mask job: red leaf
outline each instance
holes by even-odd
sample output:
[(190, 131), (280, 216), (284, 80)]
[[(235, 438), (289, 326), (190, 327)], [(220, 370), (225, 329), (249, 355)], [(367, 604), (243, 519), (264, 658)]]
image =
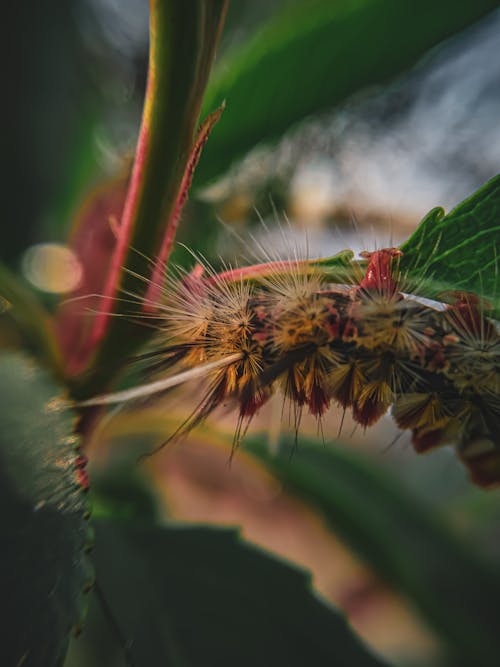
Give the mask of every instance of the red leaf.
[(123, 177), (107, 183), (93, 191), (84, 203), (78, 215), (69, 242), (79, 261), (82, 269), (82, 279), (77, 289), (60, 305), (55, 319), (56, 331), (65, 363), (67, 376), (77, 375), (84, 368), (92, 350), (92, 344), (89, 338), (90, 331), (95, 320), (97, 311), (101, 307), (100, 300), (109, 271), (109, 264), (117, 243), (117, 226), (123, 210), (127, 188), (127, 181)]

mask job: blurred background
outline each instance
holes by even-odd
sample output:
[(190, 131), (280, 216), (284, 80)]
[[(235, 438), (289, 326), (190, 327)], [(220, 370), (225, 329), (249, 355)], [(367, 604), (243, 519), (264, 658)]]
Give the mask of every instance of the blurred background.
[[(185, 214), (180, 239), (213, 261), (240, 262), (243, 255), (251, 258), (259, 243), (279, 256), (297, 247), (312, 257), (331, 255), (347, 247), (357, 251), (401, 243), (430, 209), (438, 205), (450, 209), (500, 171), (500, 61), (498, 57), (500, 14), (497, 10), (428, 52), (414, 67), (385, 84), (364, 88), (334, 108), (321, 110), (292, 125), (275, 141), (255, 145), (243, 155), (228, 155), (226, 167), (196, 182)], [(3, 87), (9, 94), (3, 138), (2, 183), (3, 236), (0, 259), (20, 272), (50, 307), (79, 284), (79, 266), (65, 241), (88, 193), (102, 181), (127, 172), (134, 151), (146, 81), (148, 38), (148, 7), (144, 0), (48, 0), (43, 3), (15, 3), (9, 8), (7, 44), (10, 53)], [(328, 528), (317, 512), (292, 495), (242, 451), (227, 465), (234, 415), (218, 415), (203, 429), (198, 429), (186, 442), (176, 443), (148, 460), (137, 475), (153, 490), (162, 516), (168, 520), (240, 525), (246, 538), (311, 570), (317, 591), (342, 609), (363, 639), (396, 665), (443, 666), (442, 646), (408, 600), (390, 588)], [(500, 557), (500, 494), (472, 488), (451, 449), (417, 458), (406, 435), (397, 432), (389, 416), (366, 433), (346, 420), (339, 443), (392, 474), (432, 513), (438, 509), (487, 560)], [(231, 5), (217, 58), (216, 71), (224, 73), (225, 64), (275, 16), (296, 3), (291, 0), (235, 0)], [(137, 447), (134, 418), (122, 413), (104, 422), (90, 447), (96, 481), (126, 466)], [(280, 401), (267, 405), (252, 429), (274, 448), (288, 425), (281, 423)], [(171, 425), (163, 404), (142, 411), (140, 421), (153, 445)], [(336, 439), (340, 420), (333, 410), (322, 425), (326, 443)], [(317, 438), (317, 423), (305, 418), (301, 433)], [(185, 410), (185, 395), (168, 412)], [(294, 72), (290, 70), (289, 87), (295, 86)], [(75, 652), (68, 664), (79, 664)], [(177, 261), (186, 261), (180, 248)]]
[[(259, 218), (288, 217), (301, 242), (307, 229), (311, 254), (328, 252), (333, 248), (382, 244), (392, 235), (395, 242), (405, 239), (424, 214), (438, 204), (448, 210), (499, 171), (500, 139), (497, 123), (500, 74), (496, 54), (500, 17), (496, 12), (427, 53), (414, 68), (387, 85), (366, 87), (333, 111), (324, 110), (294, 125), (273, 145), (258, 145), (235, 164), (230, 155), (224, 172), (196, 192), (196, 216), (211, 216), (240, 230), (249, 225), (259, 229)], [(91, 186), (118, 172), (133, 156), (146, 81), (148, 11), (142, 0), (71, 0), (62, 8), (53, 0), (42, 9), (35, 2), (9, 12), (9, 43), (15, 56), (6, 70), (5, 90), (13, 91), (6, 114), (9, 131), (4, 134), (3, 210), (8, 236), (1, 248), (3, 261), (18, 262), (27, 248), (37, 242), (64, 242), (77, 208)], [(293, 0), (242, 0), (231, 5), (218, 56), (218, 69), (275, 14), (286, 10)], [(215, 252), (229, 252), (227, 229), (218, 224)], [(290, 70), (289, 87), (294, 88), (294, 73)]]

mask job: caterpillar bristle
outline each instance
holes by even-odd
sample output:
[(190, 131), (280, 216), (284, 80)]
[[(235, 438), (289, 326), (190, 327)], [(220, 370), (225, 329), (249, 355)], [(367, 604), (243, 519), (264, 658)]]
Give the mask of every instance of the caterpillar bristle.
[(151, 351), (142, 357), (152, 374), (165, 373), (171, 377), (189, 378), (189, 370), (201, 369), (207, 380), (202, 400), (174, 436), (187, 433), (222, 404), (238, 405), (238, 417), (233, 446), (237, 448), (255, 414), (278, 389), (283, 394), (292, 427), (298, 432), (304, 408), (317, 418), (321, 429), (321, 418), (333, 404), (351, 411), (354, 421), (366, 429), (390, 410), (398, 428), (412, 431), (412, 443), (419, 453), (452, 442), (474, 481), (484, 486), (500, 482), (500, 335), (497, 323), (486, 315), (488, 306), (476, 296), (462, 292), (447, 294), (448, 303), (434, 302), (404, 293), (408, 283), (398, 270), (401, 253), (396, 247), (361, 254), (366, 261), (365, 272), (351, 285), (334, 283), (320, 262), (314, 264), (305, 260), (277, 261), (240, 270), (228, 268), (220, 275), (197, 258), (197, 268), (192, 273), (182, 272), (168, 276), (161, 301), (156, 308), (158, 332)]

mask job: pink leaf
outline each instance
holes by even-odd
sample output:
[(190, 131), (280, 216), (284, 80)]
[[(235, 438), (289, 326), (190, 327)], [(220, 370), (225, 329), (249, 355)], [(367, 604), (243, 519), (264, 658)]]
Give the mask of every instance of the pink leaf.
[(82, 279), (76, 290), (60, 305), (55, 318), (56, 329), (68, 376), (76, 375), (84, 368), (92, 349), (89, 334), (97, 312), (101, 307), (100, 300), (109, 269), (109, 264), (117, 243), (117, 226), (123, 209), (126, 193), (126, 179), (120, 178), (100, 187), (90, 194), (79, 212), (69, 244), (79, 260), (82, 270)]

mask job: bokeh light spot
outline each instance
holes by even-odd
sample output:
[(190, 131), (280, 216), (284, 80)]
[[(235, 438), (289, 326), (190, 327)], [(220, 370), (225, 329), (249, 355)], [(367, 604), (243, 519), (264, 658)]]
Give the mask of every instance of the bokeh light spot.
[(75, 289), (79, 284), (82, 278), (82, 266), (70, 248), (59, 244), (45, 243), (30, 247), (23, 256), (22, 265), (23, 274), (34, 286), (43, 291), (54, 293), (66, 293)]

